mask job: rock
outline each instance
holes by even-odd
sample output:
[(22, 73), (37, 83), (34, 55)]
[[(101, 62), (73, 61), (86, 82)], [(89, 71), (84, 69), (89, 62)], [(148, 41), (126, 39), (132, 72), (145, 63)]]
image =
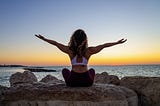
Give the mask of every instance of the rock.
[(133, 90), (136, 92), (137, 92), (139, 100), (139, 106), (160, 106), (160, 77), (146, 77), (138, 76), (134, 76), (132, 77), (125, 77), (121, 79), (120, 84), (122, 86), (124, 86)]
[(46, 69), (34, 67), (33, 68), (29, 67), (30, 68), (22, 68), (25, 70), (33, 72), (56, 72), (56, 70), (48, 69)]
[(0, 106), (4, 106), (4, 101), (3, 103), (4, 99), (4, 94), (5, 90), (7, 90), (9, 88), (1, 85), (0, 86)]
[(120, 83), (120, 81), (118, 77), (114, 75), (108, 75), (108, 73), (106, 72), (104, 72), (100, 74), (96, 74), (95, 77), (94, 82), (97, 83), (110, 84), (119, 85)]
[(5, 94), (5, 98), (4, 103), (8, 106), (23, 106), (21, 105), (28, 106), (137, 106), (138, 100), (137, 101), (137, 96), (135, 92), (127, 88), (119, 86), (112, 85), (110, 84), (94, 84), (93, 86), (89, 87), (68, 87), (64, 84), (53, 84), (34, 82), (36, 83), (28, 84), (26, 83), (11, 87), (5, 91), (4, 96)]
[(11, 75), (10, 80), (9, 78), (10, 84), (11, 86), (23, 83), (30, 83), (37, 82), (37, 78), (36, 77), (32, 72), (28, 71), (24, 71), (23, 73), (18, 72), (14, 74)]
[[(99, 84), (97, 83), (90, 87), (67, 87), (64, 82), (59, 80), (55, 77), (50, 75), (48, 75), (39, 82), (37, 82), (37, 80), (35, 76), (32, 72), (28, 71), (23, 72), (25, 73), (16, 73), (11, 76), (10, 81), (12, 86), (6, 89), (3, 92), (3, 99), (1, 99), (0, 104), (0, 105), (9, 106), (136, 106), (138, 105), (138, 101), (137, 94), (132, 90), (125, 87), (113, 85), (111, 84)], [(105, 78), (106, 73), (102, 73), (103, 77)]]
[(4, 93), (2, 92), (8, 89), (8, 87), (0, 85), (0, 95), (1, 95)]
[(41, 78), (43, 79), (39, 82), (52, 83), (57, 83), (55, 84), (60, 83), (66, 83), (63, 81), (58, 79), (54, 76), (50, 75), (45, 76), (47, 77)]

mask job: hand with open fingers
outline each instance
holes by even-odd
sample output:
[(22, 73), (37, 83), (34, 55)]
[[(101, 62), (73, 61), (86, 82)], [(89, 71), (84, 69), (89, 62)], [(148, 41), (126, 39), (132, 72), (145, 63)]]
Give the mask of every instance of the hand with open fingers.
[(43, 40), (46, 38), (44, 37), (43, 36), (39, 34), (40, 35), (34, 35), (37, 37)]
[(122, 40), (118, 40), (117, 43), (120, 44), (121, 44), (127, 41), (127, 39), (120, 39)]

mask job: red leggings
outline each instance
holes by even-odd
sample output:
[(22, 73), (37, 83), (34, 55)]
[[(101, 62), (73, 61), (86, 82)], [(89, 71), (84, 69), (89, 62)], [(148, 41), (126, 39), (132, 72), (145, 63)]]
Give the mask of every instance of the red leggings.
[(76, 87), (85, 87), (93, 85), (95, 73), (95, 70), (92, 68), (87, 71), (88, 72), (81, 73), (77, 73), (73, 71), (67, 70), (69, 69), (64, 68), (62, 71), (62, 74), (67, 86)]

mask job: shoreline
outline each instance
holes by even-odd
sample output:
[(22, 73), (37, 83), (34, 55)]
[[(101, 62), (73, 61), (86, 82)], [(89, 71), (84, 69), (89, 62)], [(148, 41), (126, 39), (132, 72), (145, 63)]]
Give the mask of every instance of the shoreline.
[[(106, 66), (102, 65), (100, 66), (90, 66), (87, 68), (94, 68), (96, 71), (96, 73), (100, 73), (105, 72), (109, 73), (111, 75), (115, 75), (119, 77), (120, 79), (126, 76), (138, 76), (155, 77), (160, 77), (160, 65), (137, 65), (139, 66), (134, 65), (112, 66)], [(39, 80), (40, 80), (47, 74), (55, 75), (58, 78), (62, 80), (63, 80), (61, 73), (61, 69), (64, 68), (72, 69), (71, 68), (70, 66), (27, 66), (25, 67), (0, 67), (0, 81), (1, 85), (9, 86), (9, 78), (11, 75), (12, 74), (16, 72), (21, 72), (26, 71), (22, 68), (37, 68), (32, 71), (36, 71), (38, 72), (34, 72), (38, 79)], [(49, 71), (47, 70), (52, 70), (55, 72)], [(46, 70), (41, 70), (41, 69), (45, 69)], [(57, 71), (54, 71), (55, 70)]]

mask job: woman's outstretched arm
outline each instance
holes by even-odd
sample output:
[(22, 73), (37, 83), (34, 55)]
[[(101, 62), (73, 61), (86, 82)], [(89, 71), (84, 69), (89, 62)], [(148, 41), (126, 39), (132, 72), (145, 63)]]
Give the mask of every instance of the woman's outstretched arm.
[(70, 51), (68, 46), (66, 46), (53, 40), (48, 39), (44, 37), (41, 35), (34, 35), (37, 37), (42, 40), (47, 42), (53, 45), (54, 45), (61, 50), (61, 51), (67, 53), (68, 55)]
[(89, 47), (88, 50), (88, 54), (93, 55), (91, 54), (95, 54), (99, 52), (104, 48), (113, 46), (119, 44), (121, 44), (127, 41), (127, 39), (123, 39), (119, 40), (117, 42), (107, 43), (100, 45), (99, 45), (95, 47)]

